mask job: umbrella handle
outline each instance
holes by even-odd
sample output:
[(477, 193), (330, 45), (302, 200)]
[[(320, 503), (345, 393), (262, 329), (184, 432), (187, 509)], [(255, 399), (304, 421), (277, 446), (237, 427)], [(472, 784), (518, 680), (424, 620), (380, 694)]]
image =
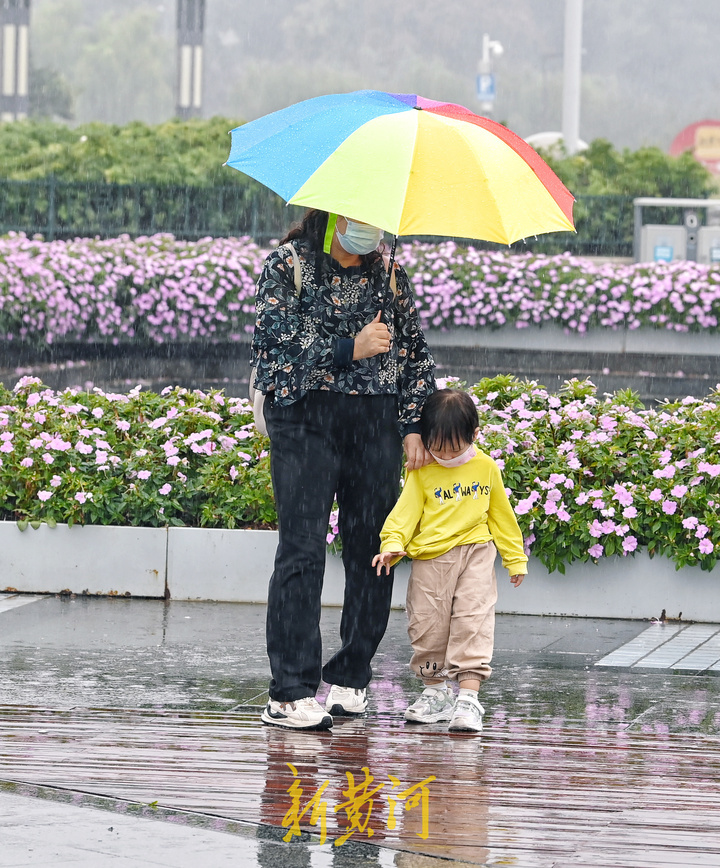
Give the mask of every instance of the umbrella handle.
[[(394, 272), (395, 256), (397, 240), (397, 236), (393, 236), (387, 271), (387, 278), (385, 282), (385, 287), (383, 295), (383, 314), (385, 309), (384, 304), (385, 300), (389, 298), (391, 293), (394, 300), (397, 290)], [(381, 321), (383, 318), (381, 315)]]

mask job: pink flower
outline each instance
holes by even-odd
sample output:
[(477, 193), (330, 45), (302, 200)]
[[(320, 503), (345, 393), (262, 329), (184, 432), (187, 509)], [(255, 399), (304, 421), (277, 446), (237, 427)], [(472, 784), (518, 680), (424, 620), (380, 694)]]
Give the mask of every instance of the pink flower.
[(627, 536), (623, 541), (623, 549), (624, 553), (627, 553), (635, 551), (638, 545), (637, 540), (634, 536)]
[(600, 544), (596, 543), (587, 550), (590, 556), (594, 558), (598, 558), (602, 557), (604, 551), (604, 547)]
[(570, 520), (571, 516), (562, 505), (558, 510), (557, 514), (557, 518), (561, 521), (566, 522)]
[(662, 509), (664, 513), (668, 515), (672, 515), (676, 512), (678, 504), (674, 501), (664, 500), (662, 504)]
[(46, 452), (42, 456), (42, 460), (47, 464), (51, 464), (55, 461), (54, 460), (53, 456)]
[(706, 536), (710, 529), (704, 524), (700, 524), (697, 528), (695, 534), (696, 538), (702, 539)]
[(52, 491), (42, 490), (38, 492), (38, 499), (44, 502), (50, 499), (53, 493)]
[(122, 431), (128, 431), (131, 427), (129, 422), (124, 420), (119, 420), (115, 423), (117, 428)]
[(662, 498), (662, 493), (660, 489), (656, 488), (650, 492), (648, 496), (650, 501), (657, 502)]
[(33, 466), (33, 459), (29, 457), (25, 457), (27, 458), (22, 459), (20, 463), (21, 466), (27, 468)]
[(589, 533), (592, 537), (597, 538), (601, 537), (604, 531), (602, 526), (596, 518), (589, 526)]
[(159, 494), (163, 496), (165, 496), (169, 494), (172, 489), (172, 487), (169, 483), (165, 483), (159, 490)]
[(683, 519), (682, 524), (685, 529), (692, 529), (698, 526), (698, 517), (691, 516)]
[(142, 470), (137, 473), (138, 478), (142, 480), (146, 480), (150, 478), (151, 474), (151, 472), (147, 470)]
[(702, 539), (698, 546), (699, 551), (703, 554), (710, 554), (714, 549), (714, 545), (710, 541), (706, 539)]
[(675, 497), (682, 497), (686, 494), (688, 490), (687, 486), (683, 485), (675, 485), (671, 491), (671, 494)]
[(636, 507), (632, 506), (629, 506), (624, 509), (622, 514), (625, 519), (631, 519), (637, 517), (638, 513)]
[(633, 495), (623, 486), (616, 484), (614, 488), (615, 492), (614, 497), (622, 506), (630, 506), (633, 502)]
[(92, 500), (92, 493), (86, 493), (81, 491), (74, 494), (74, 498), (78, 503), (83, 504), (89, 499)]
[(720, 464), (713, 464), (706, 462), (698, 462), (698, 472), (702, 473), (706, 473), (713, 478), (717, 477), (720, 473)]
[(177, 466), (180, 462), (181, 459), (176, 455), (168, 457), (166, 463), (171, 466)]

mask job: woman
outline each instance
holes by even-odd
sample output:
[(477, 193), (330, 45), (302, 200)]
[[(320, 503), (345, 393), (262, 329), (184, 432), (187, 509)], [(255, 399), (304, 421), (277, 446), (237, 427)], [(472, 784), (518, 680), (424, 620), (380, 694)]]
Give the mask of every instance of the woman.
[[(434, 389), (433, 362), (423, 335), (405, 271), (396, 266), (390, 282), (384, 257), (378, 250), (383, 234), (380, 229), (313, 209), (267, 259), (257, 287), (256, 320), (252, 352), (256, 388), (265, 394), (264, 415), (271, 443), (271, 472), (278, 516), (279, 542), (268, 593), (267, 648), (271, 669), (270, 699), (261, 717), (264, 723), (299, 729), (330, 728), (333, 714), (359, 714), (366, 710), (372, 658), (388, 624), (393, 576), (377, 579), (372, 564), (383, 522), (396, 501), (404, 446), (409, 470), (431, 461), (420, 439), (419, 417), (424, 398)], [(340, 629), (342, 648), (322, 667), (320, 616), (328, 519), (337, 496), (345, 573), (344, 603)], [(332, 685), (324, 709), (314, 699), (321, 679)], [(294, 259), (289, 243), (295, 248), (303, 275), (299, 294), (294, 281)]]

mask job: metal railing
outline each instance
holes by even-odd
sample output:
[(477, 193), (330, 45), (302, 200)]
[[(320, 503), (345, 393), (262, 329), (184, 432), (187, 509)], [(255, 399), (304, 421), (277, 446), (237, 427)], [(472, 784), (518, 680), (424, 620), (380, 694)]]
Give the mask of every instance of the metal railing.
[[(220, 237), (248, 235), (261, 244), (284, 235), (290, 223), (301, 216), (303, 209), (286, 205), (280, 197), (256, 183), (219, 186), (180, 186), (137, 184), (125, 185), (96, 182), (70, 182), (49, 178), (31, 181), (0, 180), (0, 235), (12, 231), (41, 236), (47, 240), (81, 237), (114, 237), (124, 234), (134, 236), (170, 233), (181, 239), (192, 240), (207, 236)], [(628, 196), (579, 196), (574, 209), (577, 234), (553, 233), (513, 244), (511, 250), (558, 253), (568, 250), (582, 255), (633, 256), (633, 198)]]

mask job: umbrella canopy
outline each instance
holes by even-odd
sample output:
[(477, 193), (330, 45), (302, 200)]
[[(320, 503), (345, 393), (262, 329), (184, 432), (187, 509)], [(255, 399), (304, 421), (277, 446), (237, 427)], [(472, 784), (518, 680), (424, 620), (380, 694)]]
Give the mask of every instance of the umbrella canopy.
[(526, 237), (554, 231), (574, 231), (572, 216), (573, 197), (539, 155), (518, 136), (500, 124), (477, 115), (462, 106), (425, 99), (415, 95), (362, 91), (311, 98), (233, 129), (228, 165), (267, 185), (289, 203), (317, 208), (375, 225), (395, 235), (437, 235), (473, 238), (508, 244)]

